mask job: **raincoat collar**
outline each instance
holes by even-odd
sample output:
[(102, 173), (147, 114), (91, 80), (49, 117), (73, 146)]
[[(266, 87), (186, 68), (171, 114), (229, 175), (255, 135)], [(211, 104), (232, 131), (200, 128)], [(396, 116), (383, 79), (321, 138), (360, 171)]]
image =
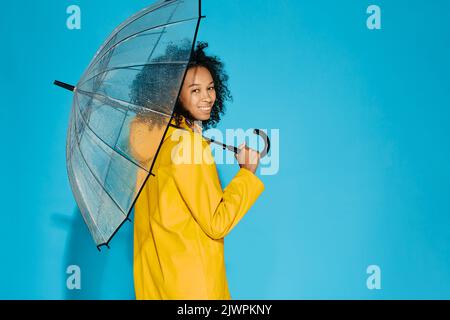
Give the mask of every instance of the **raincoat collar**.
[(194, 132), (202, 134), (202, 126), (197, 122), (194, 123), (194, 130), (189, 126), (188, 121), (185, 117), (181, 115), (181, 121), (179, 125), (176, 124), (176, 119), (172, 118), (169, 125), (168, 131), (164, 139), (165, 140), (178, 128), (180, 128), (186, 130), (190, 132)]
[[(194, 129), (190, 128), (192, 127), (187, 123), (191, 121), (187, 119), (184, 116), (180, 115), (181, 119), (181, 121), (179, 125), (178, 126), (179, 127), (183, 129), (186, 129), (192, 132), (196, 132), (201, 134), (203, 130), (201, 123), (202, 122), (197, 121), (193, 123)], [(175, 118), (172, 118), (170, 122), (170, 128), (177, 129), (172, 126), (177, 126), (176, 121)]]

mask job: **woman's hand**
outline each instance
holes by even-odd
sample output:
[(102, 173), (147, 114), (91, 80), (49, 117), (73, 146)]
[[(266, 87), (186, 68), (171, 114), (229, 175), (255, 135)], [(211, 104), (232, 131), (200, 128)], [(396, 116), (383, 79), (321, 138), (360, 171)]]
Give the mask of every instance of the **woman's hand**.
[(255, 173), (257, 168), (259, 164), (260, 156), (259, 152), (246, 146), (245, 147), (245, 143), (243, 143), (237, 148), (240, 150), (235, 156), (241, 168), (245, 168), (249, 170), (253, 173)]

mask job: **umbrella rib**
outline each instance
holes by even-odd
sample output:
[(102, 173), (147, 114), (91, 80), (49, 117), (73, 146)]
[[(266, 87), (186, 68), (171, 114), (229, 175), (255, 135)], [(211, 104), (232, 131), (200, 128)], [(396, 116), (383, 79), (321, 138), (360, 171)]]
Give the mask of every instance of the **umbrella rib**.
[(79, 111), (80, 117), (92, 134), (93, 134), (105, 145), (110, 149), (128, 161), (147, 172), (149, 171), (143, 167), (132, 159), (130, 159), (120, 151), (114, 148), (107, 143), (92, 129), (90, 125), (85, 118), (81, 111)]
[(81, 83), (82, 84), (77, 85), (77, 87), (81, 87), (82, 86), (89, 81), (97, 77), (102, 74), (112, 71), (122, 69), (130, 69), (138, 71), (140, 71), (140, 69), (133, 69), (131, 68), (137, 67), (141, 67), (150, 65), (163, 64), (185, 64), (189, 61), (171, 61), (169, 62), (155, 62), (142, 64), (138, 64), (125, 66), (119, 66), (108, 69), (105, 70), (98, 73), (86, 80)]
[(112, 107), (116, 106), (126, 111), (131, 110), (137, 110), (145, 112), (149, 111), (151, 112), (167, 118), (171, 118), (171, 116), (165, 113), (161, 112), (141, 106), (119, 99), (110, 97), (99, 93), (95, 93), (79, 89), (77, 91), (81, 93), (91, 97), (98, 100), (99, 101), (108, 103)]
[[(101, 232), (97, 222), (96, 221), (90, 214), (90, 220), (91, 220), (93, 224), (96, 228), (99, 233), (99, 234), (103, 241), (106, 241), (106, 239), (103, 233)], [(88, 213), (89, 213), (89, 209), (88, 209), (85, 201), (84, 200), (83, 206)], [(75, 175), (73, 168), (72, 163), (70, 163), (70, 166), (73, 173)], [(83, 219), (86, 221), (87, 218), (84, 217), (84, 213), (83, 215)], [(75, 180), (78, 180), (76, 177)], [(81, 154), (81, 150), (79, 153)], [(78, 145), (78, 142), (77, 143)]]
[(173, 22), (162, 24), (145, 29), (142, 30), (134, 33), (124, 38), (116, 43), (110, 47), (104, 52), (100, 58), (96, 59), (88, 69), (90, 69), (96, 65), (99, 61), (103, 59), (104, 56), (114, 48), (126, 41), (127, 41), (131, 38), (135, 37), (138, 35), (147, 31), (159, 28), (170, 26), (189, 21), (194, 20), (199, 18), (197, 17), (193, 17), (195, 18), (189, 18), (180, 20)]
[[(86, 166), (91, 174), (100, 186), (105, 193), (113, 202), (117, 207), (123, 214), (125, 217), (126, 215), (126, 214), (122, 209), (120, 206), (109, 193), (104, 187), (99, 180), (99, 179), (96, 175), (92, 170), (82, 152), (81, 151), (80, 141), (79, 141), (77, 136), (75, 132), (75, 138), (75, 139), (77, 143), (79, 152)], [(76, 133), (77, 132), (77, 128), (76, 121), (74, 123), (75, 131)]]
[[(74, 175), (75, 180), (78, 180), (76, 176), (75, 175), (75, 170), (74, 172), (72, 161), (73, 163), (73, 157), (74, 147), (71, 143), (71, 147), (70, 154), (73, 156), (70, 158), (69, 165)], [(104, 233), (101, 233), (97, 223), (93, 217), (91, 216), (90, 216), (93, 223), (99, 232), (100, 235), (103, 241), (105, 241), (106, 240), (103, 234)], [(82, 201), (84, 202), (83, 205), (84, 209), (88, 211), (89, 213), (89, 209), (87, 207), (86, 201)], [(72, 126), (68, 129), (70, 130), (69, 134), (74, 134), (72, 131)], [(75, 131), (75, 139), (78, 146), (78, 142), (76, 136), (76, 130)], [(74, 120), (73, 125), (73, 127), (76, 129), (76, 124)], [(78, 150), (81, 155), (81, 151), (79, 148)], [(83, 213), (83, 217), (86, 221), (86, 219)], [(69, 176), (69, 180), (71, 180), (70, 175)], [(72, 138), (71, 141), (73, 141)]]
[(181, 3), (178, 3), (173, 10), (167, 20), (165, 24), (165, 25), (160, 33), (158, 38), (151, 51), (149, 57), (148, 55), (147, 61), (149, 61), (157, 47), (158, 47), (160, 41), (164, 33), (166, 32), (167, 26), (170, 22), (178, 8), (180, 4)]
[[(144, 11), (149, 8), (145, 8), (140, 12), (136, 13), (135, 17), (130, 17), (130, 18), (123, 22), (114, 30), (112, 32), (108, 39), (106, 40), (104, 45), (100, 48), (98, 52), (101, 52), (111, 41), (116, 35), (126, 27), (135, 21), (150, 13), (151, 13), (166, 6), (173, 4), (176, 1), (170, 1), (172, 2), (167, 1), (167, 2), (162, 4), (159, 6), (155, 7), (150, 10), (146, 12), (144, 12)], [(95, 61), (97, 57), (94, 57), (93, 61)]]
[[(86, 70), (80, 78), (80, 81), (84, 79), (85, 77), (89, 75), (90, 72), (92, 72), (92, 69), (97, 68), (97, 64), (98, 65), (102, 62), (98, 61), (100, 60), (99, 56), (97, 56), (101, 50), (99, 50), (94, 57), (90, 62)], [(144, 34), (140, 35), (140, 34), (136, 36), (136, 38), (141, 37), (142, 35), (142, 37), (150, 35), (156, 35), (162, 33), (164, 33), (164, 31), (159, 32), (158, 30), (155, 32), (151, 32)], [(104, 62), (104, 55), (101, 55), (101, 58)]]

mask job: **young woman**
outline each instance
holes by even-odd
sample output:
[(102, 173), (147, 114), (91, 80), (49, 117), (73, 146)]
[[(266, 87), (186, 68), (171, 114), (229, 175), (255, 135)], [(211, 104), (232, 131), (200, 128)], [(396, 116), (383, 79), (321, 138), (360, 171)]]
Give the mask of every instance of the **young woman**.
[[(224, 259), (224, 238), (239, 222), (264, 190), (264, 184), (255, 174), (259, 161), (259, 153), (242, 144), (236, 158), (241, 168), (226, 188), (222, 189), (208, 142), (201, 138), (202, 128), (218, 123), (223, 112), (225, 100), (230, 97), (226, 82), (227, 77), (223, 70), (223, 64), (215, 57), (208, 56), (204, 53), (205, 43), (199, 43), (188, 66), (186, 76), (176, 106), (172, 122), (165, 136), (152, 170), (154, 176), (150, 176), (143, 188), (135, 205), (134, 244), (134, 278), (136, 299), (231, 299), (227, 283)], [(192, 147), (191, 152), (182, 152), (181, 148), (196, 145), (183, 143), (190, 139), (200, 138), (201, 149)], [(181, 154), (189, 154), (188, 161), (180, 161)], [(198, 153), (203, 157), (201, 162), (193, 161)], [(183, 130), (182, 135), (176, 130)]]

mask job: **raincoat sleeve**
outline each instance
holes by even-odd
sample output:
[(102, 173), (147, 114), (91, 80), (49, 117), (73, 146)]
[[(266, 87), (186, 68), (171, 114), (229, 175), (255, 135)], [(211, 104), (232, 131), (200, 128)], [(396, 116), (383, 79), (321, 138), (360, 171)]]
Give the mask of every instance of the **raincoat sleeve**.
[[(220, 239), (225, 237), (237, 224), (251, 207), (256, 200), (264, 190), (264, 184), (257, 176), (250, 171), (244, 168), (240, 169), (225, 189), (222, 189), (218, 175), (216, 166), (208, 142), (203, 140), (201, 149), (191, 147), (191, 151), (190, 156), (183, 158), (191, 161), (181, 161), (179, 150), (174, 149), (171, 172), (177, 188), (180, 194), (196, 221), (207, 235), (214, 239)], [(202, 162), (195, 158), (195, 154), (199, 155), (199, 149), (203, 155)]]

